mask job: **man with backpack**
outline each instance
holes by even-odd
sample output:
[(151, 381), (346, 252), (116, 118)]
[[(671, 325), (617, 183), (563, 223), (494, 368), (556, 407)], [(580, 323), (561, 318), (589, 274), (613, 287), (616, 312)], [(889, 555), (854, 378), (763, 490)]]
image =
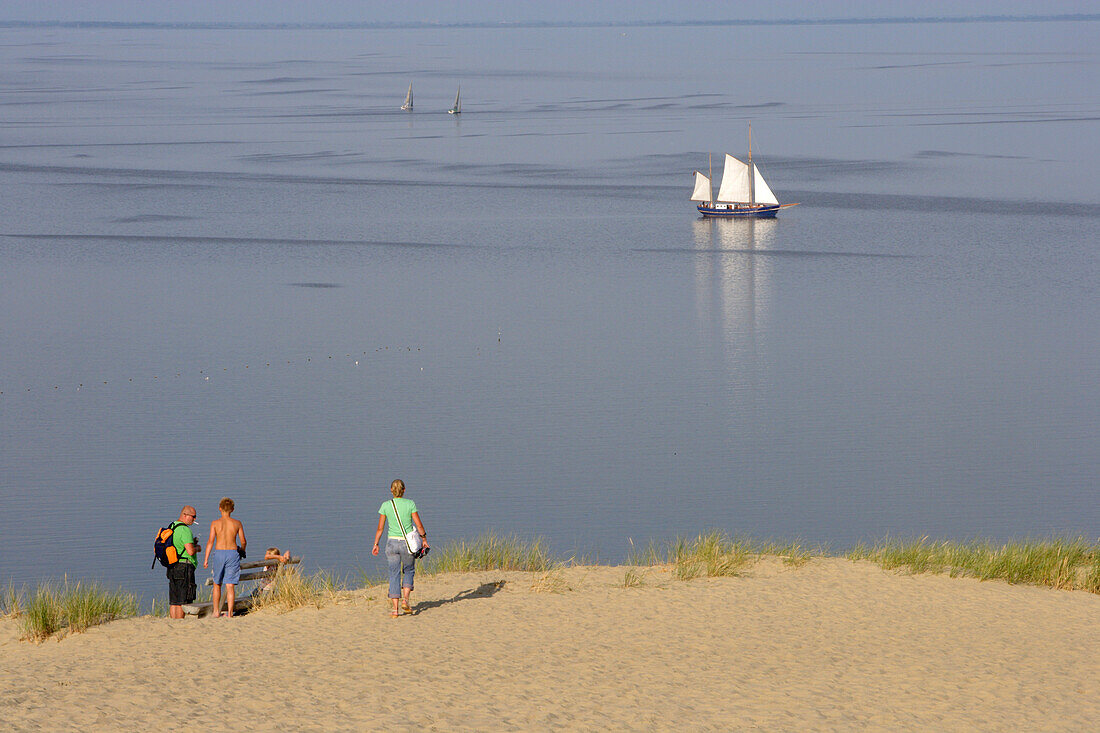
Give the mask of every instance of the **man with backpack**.
[(179, 519), (171, 525), (173, 531), (172, 542), (179, 560), (168, 566), (166, 574), (169, 582), (169, 618), (180, 619), (185, 618), (182, 605), (192, 603), (196, 596), (195, 572), (197, 563), (196, 556), (201, 550), (200, 544), (194, 536), (191, 529), (197, 515), (195, 508), (189, 505), (182, 508)]

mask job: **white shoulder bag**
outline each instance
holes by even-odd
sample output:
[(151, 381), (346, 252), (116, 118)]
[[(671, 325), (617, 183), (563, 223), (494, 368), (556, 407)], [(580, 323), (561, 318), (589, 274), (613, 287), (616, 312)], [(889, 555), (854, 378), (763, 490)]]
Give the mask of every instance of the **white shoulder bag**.
[(391, 499), (391, 504), (394, 510), (394, 513), (404, 538), (410, 554), (415, 556), (421, 547), (421, 539), (415, 527), (412, 528), (406, 532), (397, 509), (395, 499)]

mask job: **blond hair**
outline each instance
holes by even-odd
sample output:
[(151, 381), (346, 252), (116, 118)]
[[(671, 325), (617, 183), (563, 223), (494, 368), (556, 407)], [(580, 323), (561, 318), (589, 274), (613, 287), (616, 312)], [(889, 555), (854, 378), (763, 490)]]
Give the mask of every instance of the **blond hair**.
[(232, 499), (224, 496), (219, 503), (219, 510), (227, 513), (231, 513), (235, 509), (235, 505)]
[(396, 498), (402, 497), (405, 491), (405, 485), (401, 479), (395, 479), (391, 484), (391, 494)]

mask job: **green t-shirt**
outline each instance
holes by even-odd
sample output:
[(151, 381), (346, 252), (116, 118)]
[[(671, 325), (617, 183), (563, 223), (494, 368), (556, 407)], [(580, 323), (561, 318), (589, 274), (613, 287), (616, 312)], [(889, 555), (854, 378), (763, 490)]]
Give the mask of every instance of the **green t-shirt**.
[(173, 532), (173, 544), (176, 549), (181, 562), (187, 562), (193, 565), (197, 565), (197, 561), (195, 557), (187, 553), (186, 549), (186, 545), (194, 542), (194, 536), (190, 527), (185, 524), (177, 524)]
[[(397, 507), (400, 520), (403, 524), (406, 532), (416, 529), (411, 516), (418, 511), (414, 501), (401, 497), (393, 500)], [(379, 510), (379, 514), (385, 516), (387, 520), (387, 538), (403, 538), (401, 527), (394, 515), (394, 507), (392, 501), (384, 501)]]

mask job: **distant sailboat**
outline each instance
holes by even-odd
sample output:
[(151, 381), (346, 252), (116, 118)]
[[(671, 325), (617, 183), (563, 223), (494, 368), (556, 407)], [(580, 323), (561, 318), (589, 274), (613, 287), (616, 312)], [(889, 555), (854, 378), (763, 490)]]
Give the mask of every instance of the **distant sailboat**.
[(459, 87), (454, 103), (453, 107), (447, 111), (448, 113), (454, 115), (461, 114), (460, 87)]
[(780, 204), (752, 160), (751, 145), (751, 124), (749, 130), (749, 151), (747, 164), (726, 153), (721, 186), (716, 200), (713, 195), (711, 177), (695, 170), (695, 186), (690, 200), (700, 202), (697, 208), (703, 217), (737, 217), (774, 218), (780, 209), (798, 204)]
[(404, 102), (400, 109), (409, 111), (413, 110), (413, 96), (412, 87), (411, 82)]

